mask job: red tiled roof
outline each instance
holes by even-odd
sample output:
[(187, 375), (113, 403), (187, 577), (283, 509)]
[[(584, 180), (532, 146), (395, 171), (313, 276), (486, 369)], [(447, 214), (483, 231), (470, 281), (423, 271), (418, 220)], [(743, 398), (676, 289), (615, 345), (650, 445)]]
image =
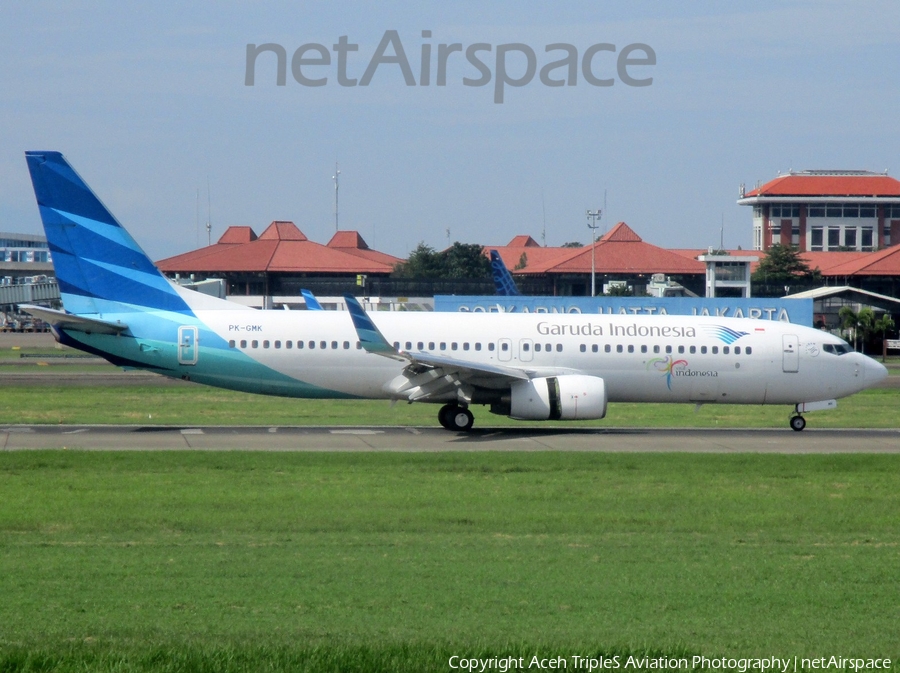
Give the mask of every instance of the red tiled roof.
[(307, 237), (299, 230), (293, 222), (285, 221), (273, 221), (259, 237), (260, 240), (302, 241), (308, 241)]
[[(705, 267), (702, 263), (671, 251), (666, 250), (645, 242), (625, 222), (620, 222), (596, 242), (594, 252), (596, 273), (617, 274), (632, 273), (705, 274)], [(507, 247), (495, 247), (509, 269), (517, 274), (589, 273), (591, 268), (591, 245), (578, 248)], [(523, 252), (528, 261), (524, 269), (513, 271)], [(514, 241), (525, 237), (515, 237)]]
[(900, 196), (900, 181), (885, 175), (807, 175), (789, 174), (777, 178), (768, 182), (757, 189), (746, 192), (745, 198), (760, 196)]
[(368, 249), (368, 246), (360, 234), (355, 231), (337, 231), (332, 238), (327, 244), (328, 247), (335, 248), (343, 248)]
[(250, 226), (229, 226), (217, 242), (219, 244), (241, 244), (253, 241), (258, 238)]
[(161, 260), (157, 264), (161, 271), (185, 273), (272, 272), (297, 273), (337, 273), (354, 274), (358, 273), (389, 274), (400, 259), (368, 248), (356, 232), (338, 232), (345, 235), (340, 240), (361, 242), (364, 247), (346, 248), (329, 247), (310, 241), (292, 222), (274, 221), (258, 239), (250, 227), (230, 227), (217, 244)]
[(541, 247), (531, 236), (527, 235), (518, 235), (513, 238), (507, 246), (508, 247)]
[(851, 255), (839, 264), (831, 265), (826, 269), (821, 269), (823, 275), (830, 276), (844, 277), (853, 275), (862, 276), (900, 276), (900, 246), (892, 246), (879, 251), (868, 253), (817, 253), (825, 255)]

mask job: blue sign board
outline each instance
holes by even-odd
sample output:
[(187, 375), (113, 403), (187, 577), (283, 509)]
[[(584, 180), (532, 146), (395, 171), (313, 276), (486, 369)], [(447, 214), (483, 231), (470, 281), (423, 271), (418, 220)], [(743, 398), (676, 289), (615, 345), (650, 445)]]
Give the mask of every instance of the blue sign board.
[(645, 315), (689, 315), (748, 318), (786, 322), (809, 326), (813, 326), (813, 299), (748, 298), (710, 298), (674, 297), (665, 298), (643, 297), (608, 297), (496, 296), (450, 296), (440, 295), (435, 297), (434, 311), (446, 312), (562, 313)]

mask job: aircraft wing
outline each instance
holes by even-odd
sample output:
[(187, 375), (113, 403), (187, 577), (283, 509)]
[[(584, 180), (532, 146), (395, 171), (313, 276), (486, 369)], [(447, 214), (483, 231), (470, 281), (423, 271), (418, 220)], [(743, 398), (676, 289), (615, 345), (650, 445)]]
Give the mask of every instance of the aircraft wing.
[(345, 300), (362, 346), (368, 352), (408, 363), (402, 374), (386, 385), (385, 389), (397, 396), (413, 401), (432, 399), (444, 400), (453, 397), (470, 403), (475, 387), (496, 389), (506, 387), (516, 380), (528, 380), (535, 377), (578, 372), (567, 368), (554, 368), (551, 372), (544, 369), (523, 368), (469, 361), (430, 353), (399, 350), (389, 343), (356, 299), (348, 294)]
[(115, 335), (123, 332), (128, 329), (128, 325), (117, 322), (111, 322), (74, 315), (61, 311), (37, 306), (24, 304), (19, 306), (20, 309), (46, 322), (55, 328), (66, 330), (98, 334), (106, 334)]

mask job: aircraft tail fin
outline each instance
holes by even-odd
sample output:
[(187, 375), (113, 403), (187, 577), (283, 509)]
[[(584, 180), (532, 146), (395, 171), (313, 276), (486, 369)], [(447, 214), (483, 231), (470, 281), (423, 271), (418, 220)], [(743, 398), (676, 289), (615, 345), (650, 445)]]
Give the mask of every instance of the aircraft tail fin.
[(114, 313), (148, 309), (187, 313), (191, 311), (169, 281), (162, 275), (139, 246), (59, 152), (45, 151), (28, 151), (26, 157), (41, 217), (50, 248), (57, 280), (66, 310), (76, 315)]
[(492, 270), (492, 277), (494, 282), (497, 296), (518, 296), (520, 293), (511, 274), (497, 251), (492, 249), (490, 252), (490, 259)]

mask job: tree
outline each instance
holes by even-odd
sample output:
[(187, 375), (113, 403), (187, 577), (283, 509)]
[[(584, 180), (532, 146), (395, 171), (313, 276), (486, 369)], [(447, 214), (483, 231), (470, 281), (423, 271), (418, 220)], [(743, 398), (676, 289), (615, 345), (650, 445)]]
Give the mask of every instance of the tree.
[(857, 312), (853, 310), (850, 306), (842, 306), (839, 312), (842, 328), (851, 332), (853, 336), (854, 348), (864, 353), (865, 342), (875, 330), (876, 321), (874, 311), (868, 307), (863, 307)]
[(449, 249), (439, 252), (422, 242), (413, 251), (407, 260), (396, 265), (394, 271), (396, 277), (416, 279), (478, 279), (491, 278), (490, 260), (484, 255), (483, 247), (475, 244), (454, 243)]
[(443, 263), (436, 251), (421, 241), (405, 262), (398, 263), (394, 269), (394, 275), (405, 278), (428, 279), (435, 279), (443, 277)]
[(895, 323), (891, 316), (885, 313), (873, 324), (873, 329), (876, 333), (880, 332), (882, 337), (882, 359), (884, 362), (886, 351), (886, 335), (888, 331), (892, 332), (895, 328)]
[(514, 268), (514, 270), (521, 270), (526, 268), (528, 261), (527, 257), (527, 253), (523, 252), (520, 257), (518, 262)]
[(584, 247), (582, 243), (575, 241), (571, 241), (573, 242), (567, 242), (565, 243), (560, 247), (565, 248), (579, 248)]
[(785, 283), (796, 280), (817, 279), (820, 275), (818, 269), (811, 271), (806, 263), (800, 256), (799, 251), (791, 246), (779, 244), (773, 244), (760, 262), (752, 276), (752, 281), (767, 283)]

